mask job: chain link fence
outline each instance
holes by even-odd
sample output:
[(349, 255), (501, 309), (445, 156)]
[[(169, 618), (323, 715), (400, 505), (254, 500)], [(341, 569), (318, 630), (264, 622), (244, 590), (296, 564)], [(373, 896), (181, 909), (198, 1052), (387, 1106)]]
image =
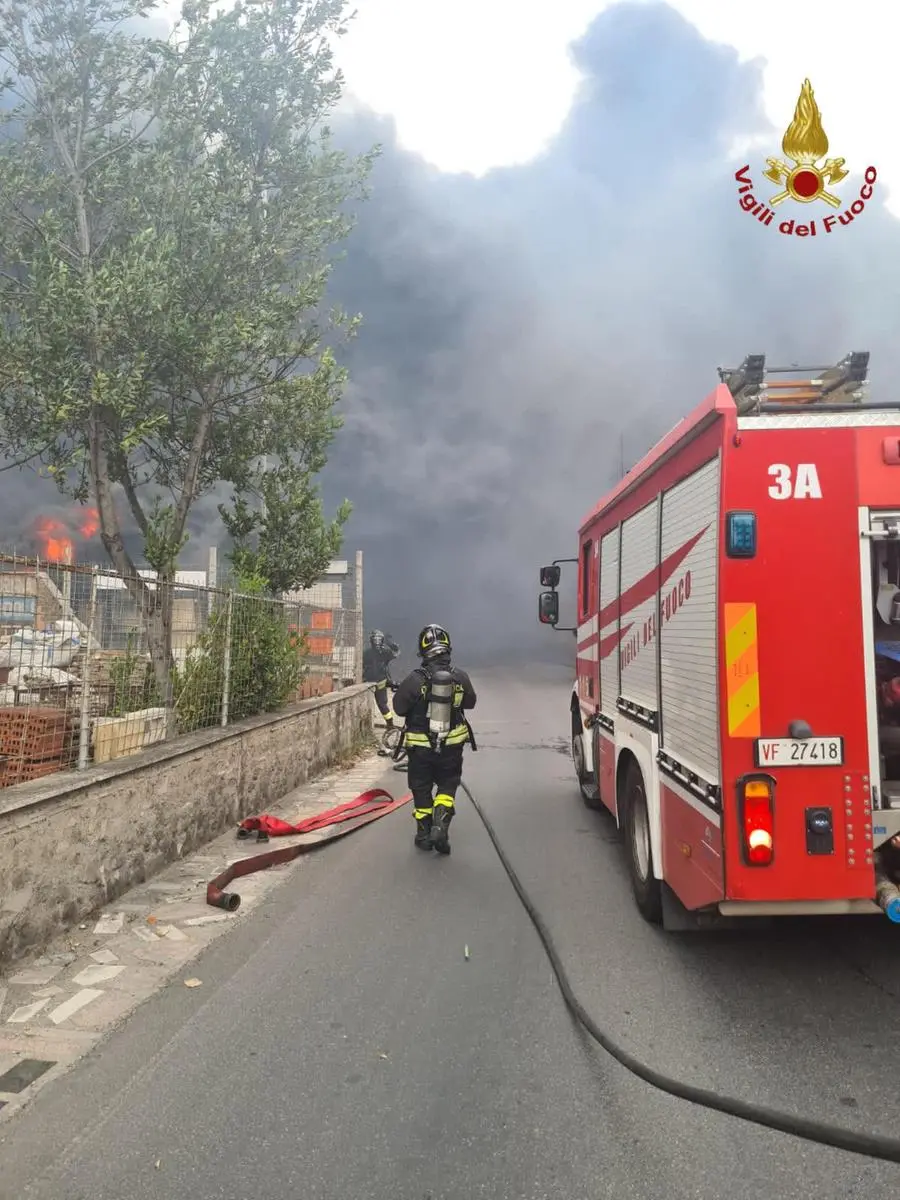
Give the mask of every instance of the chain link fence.
[(362, 556), (358, 552), (354, 562), (331, 563), (331, 571), (313, 588), (278, 599), (242, 593), (227, 586), (208, 586), (206, 572), (178, 572), (165, 598), (151, 570), (127, 580), (103, 567), (66, 565), (0, 555), (0, 788), (119, 758), (200, 729), (221, 726), (347, 686), (361, 679), (362, 627)]

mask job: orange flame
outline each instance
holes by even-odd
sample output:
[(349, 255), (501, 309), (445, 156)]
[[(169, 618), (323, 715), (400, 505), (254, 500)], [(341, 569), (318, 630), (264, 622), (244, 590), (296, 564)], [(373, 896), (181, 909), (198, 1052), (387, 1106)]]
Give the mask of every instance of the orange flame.
[(43, 544), (43, 555), (48, 561), (72, 564), (74, 558), (72, 542), (67, 535), (67, 531), (61, 522), (47, 518), (42, 518), (38, 524), (37, 530)]
[(99, 529), (99, 515), (96, 509), (88, 508), (79, 526), (79, 531), (84, 538), (91, 538), (95, 536)]
[(73, 564), (75, 560), (74, 545), (73, 539), (90, 539), (98, 533), (100, 525), (98, 511), (93, 508), (86, 508), (79, 515), (68, 518), (64, 521), (48, 517), (40, 517), (36, 526), (36, 535), (41, 547), (40, 553), (47, 561), (68, 564)]

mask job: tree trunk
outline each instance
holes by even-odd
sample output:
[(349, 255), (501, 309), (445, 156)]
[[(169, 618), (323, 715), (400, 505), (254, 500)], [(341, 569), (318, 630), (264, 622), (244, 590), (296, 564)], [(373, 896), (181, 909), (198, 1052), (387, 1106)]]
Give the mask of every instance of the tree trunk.
[(172, 650), (172, 619), (173, 593), (171, 580), (158, 575), (155, 592), (145, 591), (151, 602), (144, 615), (143, 621), (160, 704), (166, 708), (166, 728), (167, 738), (177, 734), (177, 722), (174, 706), (174, 658)]

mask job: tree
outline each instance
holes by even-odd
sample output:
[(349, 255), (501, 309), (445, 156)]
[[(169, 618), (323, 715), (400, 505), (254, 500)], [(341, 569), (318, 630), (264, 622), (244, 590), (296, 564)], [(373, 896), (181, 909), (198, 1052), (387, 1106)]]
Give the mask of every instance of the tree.
[[(373, 155), (351, 160), (331, 147), (325, 120), (343, 90), (329, 47), (345, 27), (344, 0), (246, 0), (213, 17), (209, 0), (185, 4), (182, 22), (169, 42), (137, 32), (147, 9), (136, 0), (0, 0), (0, 57), (9, 71), (5, 92), (15, 102), (6, 122), (17, 131), (0, 149), (0, 451), (16, 461), (43, 464), (63, 492), (97, 507), (103, 544), (142, 612), (160, 695), (171, 708), (171, 601), (176, 560), (185, 543), (191, 507), (199, 496), (226, 482), (233, 497), (222, 516), (248, 554), (253, 535), (259, 562), (279, 586), (308, 586), (337, 551), (348, 504), (326, 523), (314, 481), (341, 421), (334, 411), (346, 376), (334, 357), (334, 339), (354, 333), (356, 321), (322, 307), (331, 259), (352, 225), (350, 202), (361, 196)], [(129, 520), (139, 530), (155, 581), (141, 581), (125, 540)], [(267, 518), (251, 511), (261, 497), (280, 525), (282, 553)]]
[(219, 507), (223, 522), (234, 543), (229, 557), (239, 577), (264, 578), (271, 593), (278, 594), (299, 586), (308, 588), (321, 576), (326, 566), (339, 552), (342, 541), (342, 527), (350, 514), (350, 506), (346, 502), (339, 508), (334, 521), (326, 523), (318, 493), (312, 482), (312, 470), (307, 467), (288, 462), (262, 474), (260, 481), (262, 508), (254, 508), (241, 496), (233, 496), (231, 508)]

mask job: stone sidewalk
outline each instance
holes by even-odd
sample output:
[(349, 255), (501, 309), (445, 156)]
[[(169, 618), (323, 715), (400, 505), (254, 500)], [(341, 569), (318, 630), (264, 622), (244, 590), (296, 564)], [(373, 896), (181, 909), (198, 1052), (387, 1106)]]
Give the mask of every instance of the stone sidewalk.
[[(70, 1067), (137, 1006), (164, 986), (200, 986), (188, 967), (206, 946), (253, 910), (262, 898), (303, 865), (304, 858), (235, 880), (228, 888), (241, 894), (241, 905), (237, 913), (226, 913), (206, 905), (206, 884), (234, 861), (268, 850), (322, 839), (322, 833), (273, 839), (259, 847), (255, 839), (238, 840), (233, 829), (191, 856), (176, 863), (108, 906), (88, 925), (83, 924), (6, 978), (0, 976), (0, 1123), (29, 1101), (38, 1089)], [(286, 796), (266, 811), (294, 823), (352, 799), (369, 788), (382, 787), (397, 798), (406, 794), (405, 777), (391, 770), (389, 760), (368, 751), (348, 768), (337, 768)]]

